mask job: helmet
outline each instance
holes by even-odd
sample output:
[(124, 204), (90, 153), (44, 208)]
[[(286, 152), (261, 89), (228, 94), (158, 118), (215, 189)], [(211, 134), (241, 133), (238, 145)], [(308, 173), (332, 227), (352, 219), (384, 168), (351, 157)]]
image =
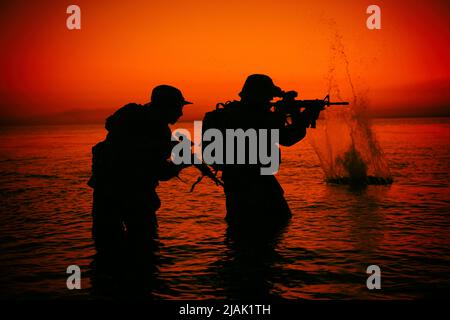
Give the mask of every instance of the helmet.
[(282, 91), (279, 87), (275, 86), (272, 80), (269, 76), (261, 74), (255, 74), (248, 76), (240, 93), (238, 94), (242, 98), (252, 98), (259, 97), (270, 98), (279, 97), (282, 95)]
[(151, 102), (154, 104), (163, 105), (170, 105), (168, 106), (177, 105), (183, 105), (192, 104), (192, 102), (186, 101), (183, 96), (180, 90), (172, 86), (168, 85), (160, 85), (155, 87), (152, 91), (151, 98)]

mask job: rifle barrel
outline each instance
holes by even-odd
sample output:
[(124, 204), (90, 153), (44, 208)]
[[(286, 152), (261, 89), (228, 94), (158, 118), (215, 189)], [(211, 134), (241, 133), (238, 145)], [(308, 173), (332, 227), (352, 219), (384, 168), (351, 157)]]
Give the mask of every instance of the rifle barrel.
[(349, 105), (349, 102), (329, 102), (328, 105)]

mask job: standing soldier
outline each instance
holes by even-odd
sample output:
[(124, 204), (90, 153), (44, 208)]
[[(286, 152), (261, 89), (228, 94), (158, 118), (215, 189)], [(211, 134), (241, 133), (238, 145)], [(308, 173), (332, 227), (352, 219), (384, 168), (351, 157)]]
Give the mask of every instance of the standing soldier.
[(94, 189), (93, 202), (93, 225), (92, 232), (97, 254), (96, 261), (110, 263), (117, 260), (117, 255), (127, 242), (132, 250), (151, 245), (156, 234), (157, 221), (155, 213), (160, 206), (160, 201), (156, 191), (159, 181), (167, 180), (178, 175), (183, 166), (177, 166), (169, 160), (172, 148), (170, 124), (174, 124), (182, 115), (183, 106), (192, 103), (185, 101), (181, 91), (174, 87), (166, 85), (160, 85), (153, 89), (150, 102), (144, 105), (130, 103), (121, 108), (107, 119), (105, 127), (108, 132), (106, 139), (93, 147), (92, 176), (88, 184)]
[[(272, 111), (274, 97), (283, 97), (283, 91), (273, 83), (272, 79), (265, 75), (256, 74), (248, 76), (242, 90), (239, 94), (241, 100), (228, 103), (223, 107), (206, 114), (203, 123), (203, 131), (212, 128), (219, 129), (225, 138), (225, 129), (256, 129), (279, 129), (279, 144), (283, 146), (291, 146), (304, 138), (306, 134), (306, 129), (313, 120), (317, 119), (319, 112), (299, 112), (291, 115), (291, 120), (289, 124), (285, 113)], [(226, 198), (227, 220), (230, 226), (236, 226), (243, 227), (250, 232), (257, 227), (268, 226), (287, 221), (291, 214), (288, 204), (283, 196), (284, 192), (274, 175), (261, 175), (260, 169), (262, 164), (226, 164), (216, 165), (216, 169), (222, 171), (222, 176)], [(203, 140), (203, 148), (209, 143)], [(246, 151), (250, 150), (247, 144)]]

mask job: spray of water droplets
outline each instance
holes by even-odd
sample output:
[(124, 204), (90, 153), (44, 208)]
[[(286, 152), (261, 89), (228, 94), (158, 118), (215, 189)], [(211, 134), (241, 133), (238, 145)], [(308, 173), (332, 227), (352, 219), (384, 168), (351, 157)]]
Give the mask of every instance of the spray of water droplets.
[(331, 56), (327, 79), (329, 92), (332, 100), (343, 100), (343, 88), (347, 90), (351, 98), (349, 107), (332, 107), (323, 112), (323, 118), (322, 125), (318, 125), (317, 129), (309, 132), (309, 140), (319, 158), (327, 182), (343, 184), (388, 184), (393, 182), (392, 177), (381, 148), (372, 129), (371, 122), (368, 111), (367, 91), (359, 90), (352, 79), (349, 60), (346, 54), (343, 39), (337, 30), (336, 26), (332, 23), (333, 34), (330, 48)]

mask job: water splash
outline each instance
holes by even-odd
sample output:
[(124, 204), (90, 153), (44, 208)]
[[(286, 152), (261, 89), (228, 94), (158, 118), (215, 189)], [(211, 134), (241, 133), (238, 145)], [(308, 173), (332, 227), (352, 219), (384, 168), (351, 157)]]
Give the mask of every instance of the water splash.
[[(331, 59), (328, 74), (328, 91), (333, 100), (343, 100), (343, 91), (346, 89), (351, 97), (351, 103), (349, 108), (330, 108), (323, 112), (324, 120), (316, 129), (309, 132), (309, 140), (319, 158), (320, 162), (325, 174), (326, 181), (332, 183), (359, 185), (372, 184), (389, 184), (393, 182), (389, 168), (372, 128), (368, 110), (367, 91), (358, 89), (354, 84), (350, 71), (350, 64), (344, 48), (342, 37), (337, 30), (336, 25), (332, 21), (333, 36), (331, 40)], [(343, 83), (347, 85), (345, 89)]]

